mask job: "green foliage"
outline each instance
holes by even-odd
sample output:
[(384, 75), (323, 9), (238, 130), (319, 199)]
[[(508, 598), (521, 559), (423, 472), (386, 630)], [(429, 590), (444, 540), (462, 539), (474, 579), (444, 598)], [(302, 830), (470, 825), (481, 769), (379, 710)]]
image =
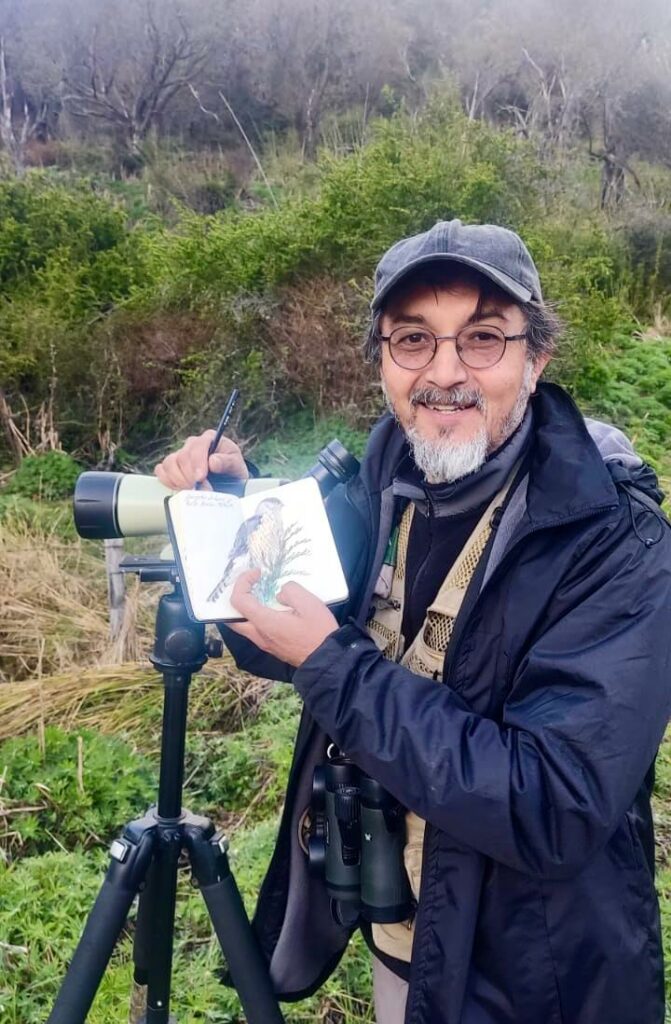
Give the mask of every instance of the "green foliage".
[[(6, 868), (0, 867), (0, 934), (6, 944), (0, 951), (0, 1014), (3, 1024), (42, 1024), (50, 1008), (102, 879), (106, 861), (103, 851), (95, 850), (86, 854), (57, 852), (29, 858)], [(236, 1024), (243, 1019), (235, 991), (220, 984), (223, 962), (200, 894), (190, 886), (184, 872), (179, 879), (172, 1006), (183, 1024)], [(283, 1008), (288, 1024), (303, 1024), (325, 1018), (325, 1007), (342, 1011), (348, 1024), (372, 1021), (370, 991), (370, 959), (360, 938), (356, 938), (334, 977), (316, 997)], [(275, 841), (276, 821), (269, 819), (234, 836), (228, 858), (250, 915)], [(131, 942), (136, 910), (131, 911), (128, 928), (114, 955), (87, 1020), (93, 1024), (115, 1024), (126, 1017), (132, 978)]]
[(245, 812), (245, 821), (257, 821), (275, 811), (282, 798), (288, 774), (292, 748), (300, 711), (300, 701), (294, 692), (279, 686), (264, 703), (257, 718), (240, 732), (227, 735), (193, 734), (187, 739), (186, 773), (189, 799), (193, 805), (215, 816), (221, 816), (223, 812)]
[(660, 906), (662, 929), (662, 939), (666, 977), (666, 993), (667, 1003), (671, 1005), (671, 870), (668, 866), (658, 872), (656, 880), (657, 889), (660, 901)]
[(10, 528), (15, 532), (36, 534), (41, 537), (55, 537), (61, 540), (75, 540), (77, 536), (74, 524), (71, 501), (49, 502), (35, 500), (16, 494), (7, 493), (9, 488), (7, 486), (0, 494), (0, 528), (4, 525)]
[(593, 382), (593, 387), (583, 395), (589, 410), (597, 412), (625, 430), (637, 449), (661, 474), (671, 473), (671, 453), (668, 448), (671, 435), (671, 339), (634, 337), (616, 335), (606, 350), (607, 358), (603, 361), (604, 377), (600, 386)]
[(73, 493), (76, 481), (83, 469), (70, 455), (61, 451), (50, 451), (43, 454), (25, 456), (5, 490), (6, 494), (18, 495), (25, 498), (36, 499), (49, 502), (68, 497)]
[[(663, 217), (651, 224), (640, 217), (621, 229), (604, 214), (589, 211), (584, 194), (597, 186), (592, 170), (576, 158), (567, 175), (584, 190), (574, 198), (561, 176), (512, 133), (466, 117), (451, 91), (441, 91), (414, 117), (400, 105), (388, 118), (370, 122), (358, 136), (354, 120), (340, 153), (324, 151), (304, 172), (307, 192), (288, 186), (279, 206), (245, 212), (228, 203), (232, 180), (223, 160), (198, 158), (191, 169), (185, 154), (154, 161), (140, 181), (77, 186), (66, 174), (35, 174), (0, 187), (0, 222), (6, 228), (0, 246), (0, 377), (14, 411), (20, 394), (32, 408), (50, 402), (65, 446), (95, 456), (98, 440), (124, 444), (132, 454), (156, 446), (156, 437), (198, 430), (216, 417), (222, 390), (234, 384), (242, 389), (240, 431), (246, 438), (282, 433), (287, 416), (302, 407), (307, 420), (348, 405), (347, 421), (364, 426), (378, 408), (356, 349), (371, 289), (370, 273), (384, 249), (403, 235), (426, 228), (438, 218), (499, 222), (521, 230), (538, 262), (547, 297), (557, 300), (569, 330), (552, 373), (584, 404), (607, 413), (623, 404), (621, 393), (609, 396), (613, 338), (630, 335), (641, 318), (653, 319), (654, 307), (667, 292), (669, 232)], [(634, 425), (646, 448), (649, 417), (645, 409)], [(651, 437), (653, 456), (659, 461), (660, 437)], [(150, 195), (165, 197), (150, 213)], [(200, 213), (225, 203), (218, 213)]]
[(73, 185), (34, 171), (21, 180), (0, 182), (0, 378), (14, 408), (24, 401), (30, 408), (49, 401), (57, 423), (88, 421), (86, 428), (90, 434), (96, 401), (96, 372), (110, 373), (110, 362), (103, 369), (96, 359), (96, 339), (92, 324), (126, 299), (142, 275), (133, 235), (127, 231), (125, 213), (106, 196), (96, 194), (84, 181)]
[[(101, 849), (82, 853), (51, 852), (42, 856), (28, 858), (8, 867), (0, 866), (0, 934), (7, 945), (0, 950), (0, 1019), (7, 1024), (38, 1024), (45, 1019), (83, 924), (86, 909), (92, 904), (103, 876), (105, 858)], [(98, 1010), (97, 1021), (123, 1019), (122, 1001), (112, 993), (119, 988), (108, 974), (103, 984), (100, 997), (108, 1007), (110, 1015), (102, 1019)], [(125, 1009), (128, 1001), (126, 988)]]
[(88, 189), (84, 183), (74, 188), (65, 189), (54, 184), (45, 175), (34, 173), (21, 180), (7, 180), (0, 182), (0, 285), (4, 290), (12, 282), (44, 269), (54, 254), (67, 252), (71, 262), (94, 263), (99, 256), (123, 244), (125, 240), (124, 215)]
[[(45, 1019), (102, 879), (106, 858), (101, 848), (86, 852), (43, 852), (0, 868), (0, 933), (5, 944), (0, 952), (0, 1012), (6, 1024), (37, 1024)], [(250, 915), (275, 842), (278, 809), (284, 791), (301, 701), (290, 688), (278, 686), (264, 703), (257, 718), (243, 732), (226, 737), (203, 736), (190, 744), (187, 765), (189, 799), (198, 810), (222, 810), (222, 804), (244, 806), (246, 827), (233, 832), (229, 860)], [(46, 760), (43, 764), (35, 741), (9, 741), (0, 748), (0, 760), (8, 766), (3, 794), (27, 802), (41, 797), (46, 784), (52, 798), (68, 808), (67, 822), (59, 815), (41, 822), (42, 849), (61, 845), (89, 845), (94, 827), (102, 841), (141, 808), (147, 792), (131, 792), (134, 778), (142, 791), (152, 783), (143, 758), (130, 754), (120, 741), (102, 740), (93, 773), (90, 734), (84, 733), (84, 784), (94, 792), (92, 773), (106, 780), (96, 788), (92, 803), (103, 804), (113, 822), (95, 820), (93, 807), (72, 786), (76, 738), (48, 728)], [(180, 1020), (193, 1024), (205, 1020), (218, 1024), (233, 1024), (242, 1018), (236, 993), (219, 982), (222, 960), (202, 899), (182, 872), (179, 882), (175, 952), (174, 1005)], [(326, 1006), (344, 1013), (349, 1024), (370, 1021), (370, 959), (361, 940), (356, 939), (335, 975), (317, 996), (286, 1009), (286, 1020), (295, 1024), (323, 1018)], [(130, 957), (135, 908), (88, 1018), (95, 1024), (109, 1024), (123, 1017), (131, 985)], [(37, 852), (38, 837), (32, 836), (30, 852)]]
[(119, 739), (84, 730), (77, 734), (68, 734), (55, 727), (48, 727), (45, 731), (43, 751), (37, 736), (20, 737), (5, 741), (0, 746), (0, 761), (4, 769), (3, 801), (10, 808), (19, 808), (13, 816), (10, 853), (36, 854), (57, 846), (68, 848), (106, 841), (124, 821), (142, 811), (153, 795), (156, 779), (151, 766)]
[(627, 220), (622, 227), (631, 284), (630, 289), (632, 301), (638, 313), (644, 316), (658, 304), (669, 311), (671, 298), (671, 214), (655, 211), (654, 218), (649, 215), (645, 217), (638, 216)]
[(530, 217), (537, 202), (538, 181), (544, 176), (528, 149), (512, 136), (467, 119), (451, 96), (439, 98), (417, 119), (402, 112), (376, 126), (372, 141), (345, 158), (324, 154), (320, 161), (320, 185), (317, 197), (291, 199), (278, 208), (247, 216), (229, 212), (210, 218), (185, 215), (178, 234), (165, 232), (152, 235), (145, 256), (151, 282), (161, 282), (161, 291), (173, 304), (220, 303), (222, 297), (260, 291), (308, 275), (326, 271), (345, 276), (368, 274), (384, 249), (402, 235), (424, 229), (440, 217), (460, 216), (466, 220), (486, 220), (512, 224)]
[(334, 415), (325, 417), (317, 417), (309, 410), (300, 410), (281, 422), (278, 432), (266, 438), (254, 448), (251, 457), (264, 474), (292, 479), (299, 477), (314, 465), (318, 452), (336, 437), (354, 456), (362, 457), (368, 434), (367, 430), (352, 427), (343, 416)]

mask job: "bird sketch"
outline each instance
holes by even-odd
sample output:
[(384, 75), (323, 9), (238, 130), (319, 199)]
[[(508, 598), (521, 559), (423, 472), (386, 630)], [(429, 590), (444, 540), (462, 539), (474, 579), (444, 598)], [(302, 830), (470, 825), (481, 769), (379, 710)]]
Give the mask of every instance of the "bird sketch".
[(309, 544), (301, 537), (302, 527), (296, 523), (285, 525), (282, 518), (283, 502), (277, 498), (264, 498), (257, 506), (255, 512), (240, 525), (228, 555), (228, 560), (221, 578), (206, 600), (215, 602), (243, 568), (261, 569), (261, 576), (253, 588), (253, 594), (266, 605), (274, 600), (287, 574), (304, 575), (295, 566), (296, 561), (310, 554)]

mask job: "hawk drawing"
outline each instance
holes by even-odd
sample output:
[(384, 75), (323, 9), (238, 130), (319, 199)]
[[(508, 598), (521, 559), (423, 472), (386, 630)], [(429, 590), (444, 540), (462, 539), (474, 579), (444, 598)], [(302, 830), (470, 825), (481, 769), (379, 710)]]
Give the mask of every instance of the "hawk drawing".
[(216, 601), (232, 580), (235, 573), (242, 568), (246, 559), (249, 568), (266, 570), (276, 562), (280, 554), (284, 537), (282, 518), (283, 503), (278, 498), (266, 498), (259, 503), (254, 514), (242, 522), (238, 530), (229, 554), (229, 559), (221, 579), (208, 597), (208, 601)]

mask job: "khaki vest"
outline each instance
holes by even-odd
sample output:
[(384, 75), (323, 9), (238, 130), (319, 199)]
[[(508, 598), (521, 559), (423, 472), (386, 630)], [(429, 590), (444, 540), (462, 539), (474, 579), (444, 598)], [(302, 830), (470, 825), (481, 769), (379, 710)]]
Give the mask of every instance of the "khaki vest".
[[(503, 487), (488, 506), (447, 575), (434, 601), (428, 608), (423, 624), (409, 648), (404, 651), (401, 630), (404, 603), (407, 547), (414, 511), (412, 504), (405, 510), (396, 536), (390, 543), (374, 598), (374, 612), (367, 624), (367, 629), (386, 658), (399, 662), (416, 674), (437, 680), (441, 677), (446, 653), (452, 634), (455, 620), (470, 582), (491, 534), (491, 522), (495, 511), (503, 502), (517, 469), (516, 465)], [(372, 925), (373, 942), (382, 952), (406, 962), (410, 962), (414, 935), (414, 919), (403, 922)], [(414, 899), (419, 900), (425, 821), (409, 810), (406, 815), (406, 844), (404, 850), (404, 861)]]

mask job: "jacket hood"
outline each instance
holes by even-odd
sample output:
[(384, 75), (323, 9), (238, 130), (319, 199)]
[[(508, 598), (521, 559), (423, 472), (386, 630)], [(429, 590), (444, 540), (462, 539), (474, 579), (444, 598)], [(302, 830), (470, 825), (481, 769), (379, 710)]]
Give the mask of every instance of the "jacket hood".
[(614, 480), (629, 482), (661, 506), (665, 493), (659, 488), (657, 476), (652, 468), (637, 454), (630, 441), (622, 431), (612, 425), (590, 418), (584, 418), (589, 433)]

